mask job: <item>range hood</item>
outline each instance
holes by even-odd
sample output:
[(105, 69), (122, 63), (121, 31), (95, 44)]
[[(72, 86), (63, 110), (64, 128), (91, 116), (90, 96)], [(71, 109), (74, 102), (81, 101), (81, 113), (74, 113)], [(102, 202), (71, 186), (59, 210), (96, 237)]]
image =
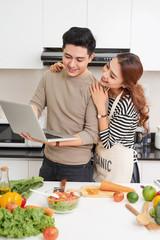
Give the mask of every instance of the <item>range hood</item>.
[[(104, 66), (105, 64), (106, 63), (112, 60), (112, 58), (117, 57), (115, 56), (119, 53), (126, 52), (130, 52), (130, 49), (112, 49), (96, 48), (95, 51), (95, 56), (92, 61), (93, 62), (89, 63), (89, 66)], [(41, 60), (43, 61), (43, 65), (47, 65), (49, 66), (59, 61), (61, 62), (62, 61), (62, 57), (63, 51), (62, 53), (62, 48), (44, 48), (44, 50), (41, 56)]]

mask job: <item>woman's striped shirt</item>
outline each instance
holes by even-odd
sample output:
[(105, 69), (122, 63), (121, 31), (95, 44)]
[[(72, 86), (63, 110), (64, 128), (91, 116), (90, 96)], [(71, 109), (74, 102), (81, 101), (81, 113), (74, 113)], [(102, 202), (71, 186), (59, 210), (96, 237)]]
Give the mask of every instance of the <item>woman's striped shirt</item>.
[[(123, 145), (127, 147), (132, 148), (134, 147), (134, 139), (135, 131), (137, 127), (138, 123), (138, 112), (134, 105), (133, 104), (129, 95), (126, 95), (121, 98), (117, 104), (113, 114), (110, 120), (110, 123), (108, 128), (100, 132), (100, 138), (105, 148), (110, 148), (118, 142), (122, 143)], [(109, 98), (107, 115), (109, 116), (112, 106), (115, 100), (115, 98)]]

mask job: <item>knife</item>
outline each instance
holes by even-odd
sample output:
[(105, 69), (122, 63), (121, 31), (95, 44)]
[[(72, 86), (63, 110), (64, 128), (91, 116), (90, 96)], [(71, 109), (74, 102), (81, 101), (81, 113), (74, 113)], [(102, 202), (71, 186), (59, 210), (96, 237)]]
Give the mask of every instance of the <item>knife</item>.
[(54, 187), (53, 192), (64, 192), (65, 190), (65, 188), (67, 180), (66, 179), (62, 179), (61, 182), (61, 186), (59, 187)]

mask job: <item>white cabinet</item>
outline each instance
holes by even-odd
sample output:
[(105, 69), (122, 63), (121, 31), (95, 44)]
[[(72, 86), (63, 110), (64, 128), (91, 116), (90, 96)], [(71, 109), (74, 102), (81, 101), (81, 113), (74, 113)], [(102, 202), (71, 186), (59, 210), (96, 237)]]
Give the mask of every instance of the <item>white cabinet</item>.
[(158, 0), (150, 1), (152, 0), (133, 0), (132, 13), (132, 23), (131, 30), (132, 28), (131, 37), (131, 52), (135, 53), (140, 57), (143, 64), (145, 70), (153, 71), (160, 70), (160, 62), (159, 58), (160, 54), (160, 33), (159, 29), (160, 17), (160, 1)]
[(62, 47), (62, 34), (66, 31), (71, 27), (75, 26), (82, 27), (87, 27), (91, 29), (97, 41), (97, 48), (130, 48), (130, 37), (131, 15), (131, 4), (132, 0), (111, 0), (83, 0), (79, 1), (71, 0), (66, 1), (64, 0), (60, 1), (54, 0), (44, 0), (43, 5), (44, 3), (43, 13), (44, 29), (43, 33), (44, 39), (43, 47)]
[(26, 179), (28, 178), (35, 177), (39, 176), (39, 170), (42, 164), (43, 159), (41, 158), (4, 158), (0, 158), (0, 167), (5, 166), (7, 166), (9, 169), (9, 176), (10, 180)]
[(7, 166), (9, 169), (9, 179), (12, 180), (24, 179), (28, 178), (28, 161), (24, 160), (26, 159), (20, 158), (1, 158), (0, 161), (0, 167), (5, 166)]
[(7, 0), (1, 0), (0, 9), (0, 30), (1, 34), (0, 39), (0, 55), (1, 53), (0, 62), (0, 68), (3, 69), (7, 68), (10, 69), (37, 69), (42, 68), (41, 53), (43, 51), (42, 40), (42, 1), (38, 0), (13, 0), (15, 1)]
[(43, 0), (43, 35), (44, 39), (43, 46), (46, 47), (62, 47), (62, 35), (70, 28), (76, 26), (81, 27), (85, 27), (87, 22), (86, 21), (87, 1), (85, 0), (78, 1), (72, 0), (63, 0), (59, 1), (55, 0)]
[(132, 0), (111, 0), (113, 1), (107, 0), (88, 0), (88, 17), (87, 15), (88, 22), (88, 26), (92, 31), (97, 41), (97, 48), (130, 48), (130, 34), (131, 28), (130, 30), (131, 24), (131, 6)]
[(29, 170), (28, 173), (29, 171), (29, 176), (28, 177), (30, 178), (34, 176), (35, 177), (39, 176), (39, 171), (41, 167), (42, 163), (43, 160), (41, 159), (37, 159), (33, 160), (34, 159), (30, 160), (29, 161), (29, 165), (28, 166)]
[(141, 170), (141, 182), (144, 183), (148, 183), (152, 184), (154, 183), (154, 179), (156, 178), (160, 178), (160, 161), (157, 161), (152, 160), (148, 161), (138, 161), (140, 162)]

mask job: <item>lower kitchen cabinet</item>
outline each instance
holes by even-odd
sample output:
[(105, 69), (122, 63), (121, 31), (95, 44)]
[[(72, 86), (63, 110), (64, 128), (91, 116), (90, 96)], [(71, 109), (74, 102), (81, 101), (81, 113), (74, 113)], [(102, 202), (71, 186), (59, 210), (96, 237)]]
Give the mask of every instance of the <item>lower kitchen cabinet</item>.
[(5, 166), (7, 166), (9, 169), (9, 179), (12, 180), (23, 179), (28, 178), (28, 161), (24, 160), (26, 159), (20, 158), (2, 158), (4, 159), (0, 159), (0, 167)]
[(155, 178), (160, 178), (160, 161), (156, 161), (152, 160), (148, 161), (141, 160), (143, 161), (139, 161), (139, 165), (141, 177), (141, 183), (146, 183), (153, 184)]
[(28, 166), (29, 172), (28, 171), (29, 176), (28, 176), (30, 179), (33, 175), (35, 177), (39, 176), (39, 171), (42, 164), (43, 159), (42, 161), (42, 159), (38, 160), (29, 160), (29, 162)]
[(7, 166), (9, 169), (9, 179), (12, 180), (24, 179), (29, 178), (33, 176), (35, 177), (39, 176), (39, 170), (42, 164), (43, 159), (41, 158), (34, 158), (36, 159), (28, 158), (0, 158), (0, 167), (5, 166)]
[[(0, 167), (5, 166), (9, 167), (9, 176), (10, 180), (14, 180), (30, 178), (33, 176), (35, 177), (39, 176), (39, 171), (43, 161), (43, 158), (0, 158)], [(148, 160), (149, 161), (143, 160), (139, 160), (138, 162), (140, 174), (140, 182), (143, 183), (153, 184), (155, 178), (160, 178), (160, 161)]]

